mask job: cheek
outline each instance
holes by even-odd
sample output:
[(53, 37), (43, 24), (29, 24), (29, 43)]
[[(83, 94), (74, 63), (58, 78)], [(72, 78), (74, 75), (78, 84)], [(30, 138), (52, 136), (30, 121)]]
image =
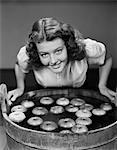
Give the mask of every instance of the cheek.
[(63, 54), (62, 52), (61, 59), (62, 60), (67, 60), (68, 56), (67, 58), (67, 52), (65, 50)]
[(49, 61), (50, 60), (46, 59), (40, 58), (41, 63), (44, 65), (48, 65)]

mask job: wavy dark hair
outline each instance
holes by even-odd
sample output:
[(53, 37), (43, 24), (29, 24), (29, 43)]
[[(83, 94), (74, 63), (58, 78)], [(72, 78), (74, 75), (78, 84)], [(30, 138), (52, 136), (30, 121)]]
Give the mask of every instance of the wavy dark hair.
[(84, 49), (85, 45), (81, 42), (83, 38), (80, 32), (76, 30), (75, 30), (68, 24), (63, 23), (59, 22), (55, 19), (51, 18), (43, 18), (37, 21), (33, 24), (31, 33), (29, 35), (29, 39), (27, 43), (26, 50), (27, 54), (29, 57), (29, 64), (36, 68), (43, 66), (43, 65), (40, 60), (38, 53), (37, 46), (36, 48), (36, 43), (40, 43), (44, 41), (51, 41), (57, 38), (61, 38), (64, 42), (67, 50), (68, 56), (68, 63), (69, 61), (73, 61), (77, 60), (79, 61), (81, 60), (85, 57), (85, 53)]

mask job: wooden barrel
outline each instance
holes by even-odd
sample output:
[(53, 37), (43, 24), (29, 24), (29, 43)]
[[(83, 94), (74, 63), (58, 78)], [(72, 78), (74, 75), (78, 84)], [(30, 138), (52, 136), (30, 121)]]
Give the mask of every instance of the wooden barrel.
[[(29, 129), (22, 127), (12, 122), (9, 118), (7, 114), (8, 108), (7, 108), (5, 103), (3, 103), (2, 106), (2, 112), (4, 120), (4, 126), (6, 131), (9, 150), (117, 150), (117, 121), (105, 127), (89, 131), (85, 134), (80, 135), (78, 134), (63, 134), (55, 132), (46, 132)], [(39, 90), (38, 93), (39, 95), (46, 96), (50, 94), (67, 94), (70, 96), (74, 94), (81, 94), (84, 96), (95, 97), (101, 100), (107, 101), (107, 99), (95, 91), (86, 90), (70, 89), (65, 89), (61, 90), (59, 89), (53, 90), (49, 89), (51, 90)]]

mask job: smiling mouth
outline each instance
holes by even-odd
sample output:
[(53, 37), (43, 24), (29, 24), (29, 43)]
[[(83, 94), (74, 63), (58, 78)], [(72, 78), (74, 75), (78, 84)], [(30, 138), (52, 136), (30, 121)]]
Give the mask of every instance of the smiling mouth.
[(56, 63), (55, 65), (50, 65), (51, 68), (56, 69), (60, 68), (61, 64), (61, 62), (58, 62), (60, 63)]
[(60, 68), (60, 64), (58, 65), (50, 66), (54, 69), (56, 69)]

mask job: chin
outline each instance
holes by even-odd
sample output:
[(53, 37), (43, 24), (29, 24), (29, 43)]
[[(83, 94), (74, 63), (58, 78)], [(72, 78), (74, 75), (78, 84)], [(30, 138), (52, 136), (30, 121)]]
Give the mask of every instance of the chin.
[(55, 69), (51, 67), (50, 68), (52, 72), (57, 73), (61, 73), (64, 69), (66, 65), (66, 63), (61, 63), (60, 67)]
[(63, 71), (64, 67), (65, 66), (61, 66), (61, 67), (56, 69), (50, 68), (52, 72), (57, 73), (61, 73)]
[(59, 69), (50, 69), (55, 73), (59, 73), (63, 71), (63, 69), (61, 68)]

